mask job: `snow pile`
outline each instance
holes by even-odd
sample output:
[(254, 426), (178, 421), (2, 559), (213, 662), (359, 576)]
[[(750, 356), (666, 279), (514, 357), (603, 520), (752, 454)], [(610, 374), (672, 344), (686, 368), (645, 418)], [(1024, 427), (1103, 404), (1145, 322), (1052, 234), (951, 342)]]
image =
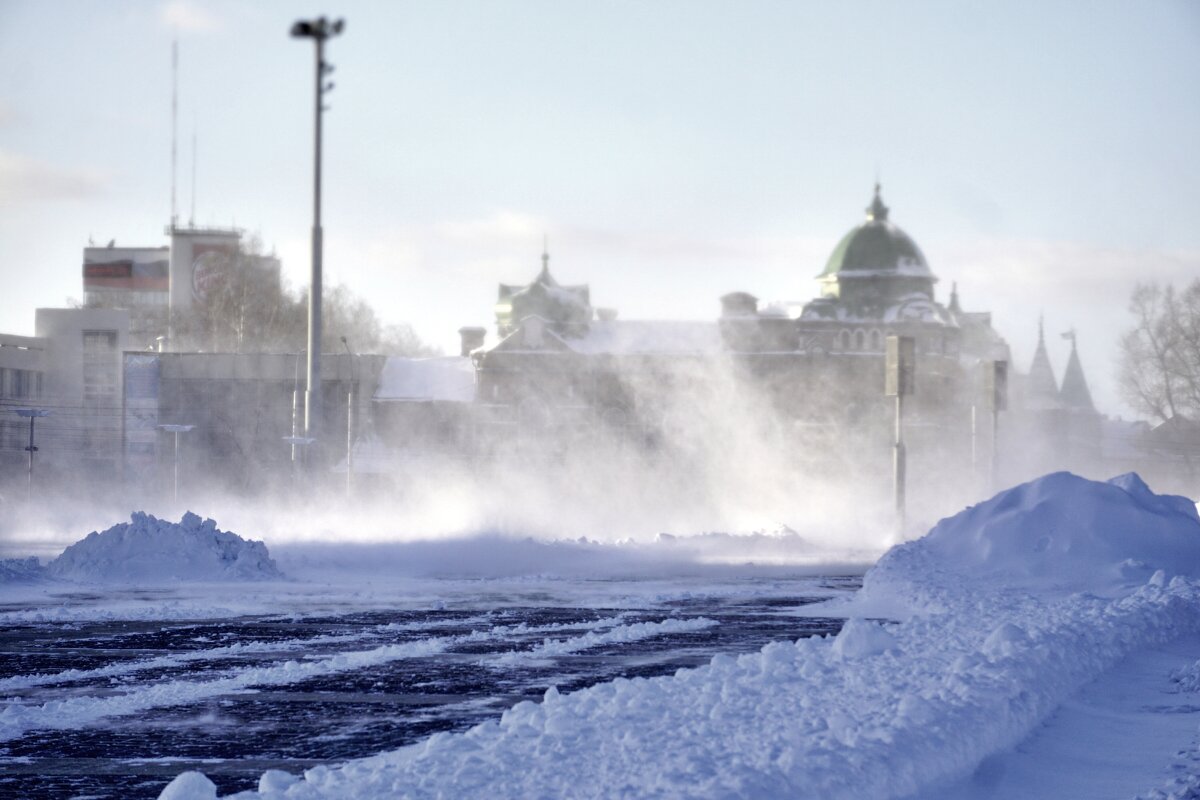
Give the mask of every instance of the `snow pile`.
[(160, 796), (160, 800), (214, 800), (217, 796), (215, 784), (200, 772), (190, 771), (178, 775), (164, 790)]
[(1126, 474), (1102, 484), (1061, 471), (1013, 488), (938, 523), (924, 538), (894, 547), (866, 574), (860, 603), (908, 603), (919, 609), (937, 605), (962, 593), (989, 589), (1052, 595), (1075, 592), (1110, 594), (1151, 579), (1161, 569), (1160, 582), (1176, 574), (1200, 579), (1200, 522), (1195, 504), (1187, 498), (1154, 494), (1136, 474)]
[(143, 512), (134, 512), (130, 522), (118, 524), (103, 532), (94, 532), (69, 547), (47, 566), (46, 572), (53, 577), (80, 582), (140, 582), (269, 580), (283, 577), (262, 542), (245, 540), (233, 533), (219, 530), (214, 522), (187, 511), (179, 523), (162, 520)]
[(1170, 678), (1175, 687), (1175, 691), (1193, 693), (1200, 692), (1200, 661), (1196, 661), (1190, 665), (1175, 671), (1171, 674)]
[(501, 717), (460, 734), (438, 734), (422, 743), (334, 768), (314, 767), (297, 779), (273, 772), (239, 798), (634, 797), (719, 797), (900, 798), (969, 774), (986, 758), (1019, 742), (1065, 699), (1130, 653), (1200, 633), (1200, 519), (1180, 498), (1157, 497), (1132, 475), (1104, 484), (1058, 473), (1017, 487), (941, 523), (924, 539), (893, 548), (869, 575), (858, 608), (903, 599), (906, 621), (890, 626), (852, 618), (837, 637), (772, 643), (753, 655), (716, 657), (706, 666), (655, 679), (617, 680), (566, 695), (550, 688), (541, 703), (520, 702)]

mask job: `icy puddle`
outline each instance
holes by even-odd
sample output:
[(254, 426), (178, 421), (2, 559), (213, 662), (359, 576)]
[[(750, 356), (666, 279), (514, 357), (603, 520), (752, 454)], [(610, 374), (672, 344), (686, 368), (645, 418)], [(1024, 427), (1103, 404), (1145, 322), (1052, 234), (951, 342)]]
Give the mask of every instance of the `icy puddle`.
[(769, 642), (838, 632), (842, 620), (798, 617), (790, 610), (858, 587), (855, 578), (773, 580), (722, 594), (602, 604), (564, 605), (528, 595), (457, 598), (453, 608), (347, 611), (298, 616), (253, 616), (224, 621), (128, 621), (9, 624), (0, 635), (0, 739), (0, 795), (18, 797), (154, 797), (171, 778), (187, 769), (201, 769), (226, 793), (252, 788), (267, 768), (298, 773), (311, 766), (367, 756), (409, 744), (440, 731), (460, 731), (499, 714), (521, 700), (540, 700), (549, 686), (567, 692), (620, 677), (657, 676), (706, 663), (715, 655), (756, 652)]

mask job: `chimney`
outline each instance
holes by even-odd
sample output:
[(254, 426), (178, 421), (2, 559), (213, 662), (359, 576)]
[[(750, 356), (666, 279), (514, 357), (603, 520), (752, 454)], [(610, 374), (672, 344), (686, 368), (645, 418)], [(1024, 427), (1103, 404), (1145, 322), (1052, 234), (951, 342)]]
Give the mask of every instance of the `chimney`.
[(468, 356), (473, 351), (483, 346), (486, 334), (486, 329), (482, 327), (474, 327), (468, 326), (459, 329), (461, 344), (461, 356)]

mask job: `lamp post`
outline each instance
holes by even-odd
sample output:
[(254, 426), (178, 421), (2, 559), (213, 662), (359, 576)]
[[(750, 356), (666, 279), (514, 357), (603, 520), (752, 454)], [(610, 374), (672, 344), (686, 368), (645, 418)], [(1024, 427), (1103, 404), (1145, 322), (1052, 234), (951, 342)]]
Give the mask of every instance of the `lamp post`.
[(314, 209), (312, 233), (312, 257), (308, 307), (308, 352), (305, 415), (305, 438), (319, 438), (321, 407), (320, 363), (323, 235), (321, 223), (322, 128), (323, 96), (335, 87), (332, 81), (326, 82), (325, 77), (334, 70), (324, 59), (325, 40), (342, 33), (345, 20), (339, 19), (331, 21), (322, 16), (314, 20), (299, 20), (291, 27), (291, 36), (298, 38), (311, 38), (315, 44), (314, 185)]
[(895, 397), (894, 437), (893, 442), (893, 488), (895, 512), (898, 532), (903, 534), (906, 516), (906, 448), (903, 435), (903, 397), (914, 394), (916, 358), (914, 337), (890, 335), (886, 338), (885, 361), (885, 396)]
[(177, 504), (178, 500), (179, 476), (179, 434), (191, 431), (196, 426), (188, 424), (161, 424), (157, 427), (174, 435), (173, 460), (173, 503)]
[(27, 499), (32, 499), (32, 488), (34, 464), (34, 454), (38, 449), (34, 444), (35, 420), (40, 417), (48, 416), (50, 412), (44, 409), (32, 408), (18, 408), (13, 411), (19, 416), (29, 418), (29, 444), (25, 449), (28, 453), (27, 488)]
[(298, 465), (306, 460), (308, 447), (314, 443), (315, 439), (308, 437), (294, 435), (281, 438), (291, 446), (293, 455), (292, 466), (292, 482), (294, 491), (297, 481)]

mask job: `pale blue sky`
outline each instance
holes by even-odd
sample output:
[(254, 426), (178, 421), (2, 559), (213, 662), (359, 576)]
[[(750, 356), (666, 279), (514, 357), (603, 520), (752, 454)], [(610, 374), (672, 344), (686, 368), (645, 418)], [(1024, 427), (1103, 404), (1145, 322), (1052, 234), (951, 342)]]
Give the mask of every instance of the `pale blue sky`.
[[(1130, 288), (1138, 278), (1181, 282), (1200, 273), (1200, 4), (1193, 2), (866, 3), (790, 2), (456, 2), (386, 3), (80, 2), (0, 0), (0, 231), (0, 332), (31, 332), (34, 309), (79, 296), (81, 250), (89, 237), (131, 245), (159, 245), (170, 208), (170, 42), (177, 29), (180, 43), (179, 208), (189, 217), (192, 129), (199, 131), (197, 222), (246, 226), (277, 247), (294, 282), (307, 279), (310, 194), (312, 45), (287, 37), (292, 20), (323, 12), (347, 18), (346, 32), (329, 47), (337, 84), (326, 126), (326, 258), (329, 274), (372, 300), (387, 321), (411, 320), (424, 337), (452, 348), (459, 325), (490, 323), (496, 281), (522, 281), (535, 275), (543, 231), (550, 236), (553, 270), (564, 281), (591, 283), (594, 303), (618, 307), (625, 318), (715, 318), (719, 294), (740, 288), (766, 299), (803, 300), (815, 294), (815, 275), (842, 234), (860, 221), (878, 169), (893, 218), (921, 244), (946, 294), (955, 280), (969, 309), (993, 310), (1022, 370), (1031, 356), (1039, 310), (1052, 334), (1075, 325), (1094, 394), (1107, 411), (1120, 412), (1111, 379), (1113, 350)], [(1050, 353), (1061, 374), (1068, 349), (1056, 336)]]

